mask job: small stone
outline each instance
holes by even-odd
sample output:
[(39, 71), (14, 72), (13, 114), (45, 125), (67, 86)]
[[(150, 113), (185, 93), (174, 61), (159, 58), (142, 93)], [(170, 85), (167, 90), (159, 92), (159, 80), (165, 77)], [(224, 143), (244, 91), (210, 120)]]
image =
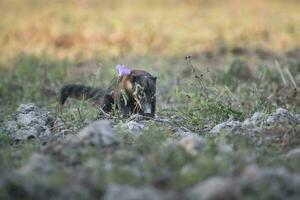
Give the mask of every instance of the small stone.
[(287, 157), (293, 159), (300, 159), (300, 147), (298, 148), (296, 148), (291, 150), (287, 153)]
[(259, 112), (256, 112), (251, 116), (253, 117), (245, 119), (243, 123), (242, 122), (242, 126), (247, 128), (249, 127), (253, 127), (262, 126), (260, 125), (264, 122), (263, 121), (265, 115), (263, 113)]
[(233, 152), (233, 146), (232, 144), (228, 144), (224, 141), (221, 141), (217, 143), (217, 149), (219, 153), (229, 153)]
[(186, 192), (186, 196), (188, 200), (219, 200), (217, 199), (231, 200), (240, 199), (240, 191), (236, 184), (234, 179), (230, 178), (225, 178), (216, 176), (216, 177), (209, 178), (209, 179), (205, 181), (198, 184), (190, 189)]
[(78, 135), (76, 137), (77, 140), (81, 143), (103, 147), (107, 147), (115, 145), (119, 143), (119, 139), (118, 139), (116, 134), (108, 120), (99, 120), (92, 123), (80, 131)]
[(245, 177), (248, 181), (252, 181), (254, 180), (261, 175), (260, 167), (259, 169), (256, 165), (252, 164), (245, 168), (242, 175), (244, 175), (241, 177)]
[(190, 136), (194, 137), (193, 136), (197, 137), (198, 136), (197, 134), (190, 131), (184, 128), (179, 128), (173, 135), (174, 138), (176, 139), (180, 139), (184, 137)]
[(19, 172), (24, 175), (40, 174), (44, 174), (48, 175), (52, 173), (54, 170), (53, 166), (52, 165), (49, 160), (49, 157), (46, 155), (38, 153), (33, 153), (30, 158), (28, 162), (23, 166), (19, 169)]
[(228, 120), (228, 121), (221, 123), (215, 126), (210, 132), (211, 133), (215, 135), (216, 135), (222, 132), (226, 132), (235, 133), (241, 130), (241, 122), (232, 120)]
[(170, 199), (163, 193), (156, 189), (149, 186), (141, 187), (134, 187), (126, 185), (124, 185), (110, 184), (107, 189), (103, 199), (106, 200), (117, 200), (115, 199), (122, 200), (165, 200)]
[(267, 191), (267, 193), (261, 195), (268, 199), (272, 197), (273, 200), (276, 197), (283, 199), (298, 199), (300, 194), (299, 190), (300, 184), (300, 175), (296, 173), (291, 173), (282, 167), (278, 168), (259, 168), (255, 165), (251, 165), (246, 168), (243, 172), (237, 179), (238, 184), (241, 188), (254, 191), (258, 188), (262, 188), (260, 192)]
[(121, 127), (124, 128), (129, 129), (131, 131), (135, 132), (139, 132), (143, 131), (145, 127), (144, 124), (139, 123), (134, 121), (129, 121), (129, 122), (122, 124)]
[(181, 138), (178, 142), (178, 145), (183, 148), (186, 152), (192, 155), (196, 155), (200, 149), (202, 149), (206, 144), (206, 139), (205, 139), (200, 136), (197, 136), (192, 135)]
[(19, 104), (21, 105), (17, 108), (17, 112), (20, 113), (27, 113), (32, 111), (36, 111), (37, 109), (37, 107), (32, 103), (28, 103), (30, 104)]
[(295, 114), (294, 117), (295, 115), (296, 124), (300, 124), (300, 114)]

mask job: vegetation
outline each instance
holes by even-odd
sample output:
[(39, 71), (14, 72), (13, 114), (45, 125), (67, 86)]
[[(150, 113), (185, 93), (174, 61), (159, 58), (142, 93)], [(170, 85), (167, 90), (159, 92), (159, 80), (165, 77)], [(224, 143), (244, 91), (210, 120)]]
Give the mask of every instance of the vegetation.
[[(86, 181), (90, 191), (82, 191), (81, 195), (90, 195), (96, 197), (105, 193), (106, 186), (113, 182), (135, 186), (151, 185), (165, 191), (183, 191), (215, 175), (225, 176), (237, 174), (251, 164), (264, 168), (282, 167), (293, 173), (300, 174), (300, 159), (291, 159), (286, 156), (287, 151), (300, 146), (299, 125), (286, 128), (278, 127), (266, 131), (281, 135), (279, 141), (264, 138), (258, 143), (247, 137), (222, 133), (213, 137), (209, 131), (216, 125), (229, 119), (242, 121), (250, 117), (257, 111), (268, 114), (280, 107), (288, 109), (292, 113), (300, 113), (300, 38), (299, 13), (300, 1), (253, 1), (246, 3), (239, 1), (180, 1), (176, 0), (164, 1), (152, 0), (116, 1), (96, 1), (92, 0), (62, 1), (11, 0), (0, 2), (0, 10), (2, 17), (0, 24), (0, 171), (17, 171), (26, 164), (33, 153), (39, 152), (45, 153), (46, 144), (38, 140), (16, 142), (6, 135), (4, 125), (12, 118), (19, 104), (32, 102), (58, 115), (65, 123), (74, 135), (85, 126), (96, 119), (98, 108), (88, 102), (68, 100), (67, 106), (62, 107), (58, 105), (58, 92), (60, 87), (66, 83), (80, 83), (99, 87), (107, 87), (111, 78), (115, 75), (115, 66), (120, 63), (133, 68), (143, 68), (157, 76), (157, 118), (144, 123), (145, 129), (137, 135), (122, 126), (129, 121), (117, 116), (112, 120), (121, 143), (118, 148), (105, 150), (92, 146), (81, 149), (65, 148), (61, 154), (46, 153), (55, 169), (51, 177), (46, 175), (40, 180), (38, 175), (30, 174), (26, 177), (11, 179), (7, 189), (0, 186), (0, 198), (25, 198), (41, 197), (48, 192), (61, 192), (63, 187), (73, 182), (74, 175), (79, 181)], [(207, 140), (205, 145), (195, 154), (186, 151), (182, 146), (175, 142), (174, 135), (181, 128), (195, 133)], [(247, 196), (265, 199), (273, 195), (267, 183), (262, 182), (261, 187), (253, 188)], [(221, 152), (218, 146), (221, 141), (230, 144), (234, 150), (227, 153)], [(44, 188), (34, 194), (28, 193), (25, 183), (36, 188)], [(91, 178), (82, 180), (75, 175), (80, 172)]]

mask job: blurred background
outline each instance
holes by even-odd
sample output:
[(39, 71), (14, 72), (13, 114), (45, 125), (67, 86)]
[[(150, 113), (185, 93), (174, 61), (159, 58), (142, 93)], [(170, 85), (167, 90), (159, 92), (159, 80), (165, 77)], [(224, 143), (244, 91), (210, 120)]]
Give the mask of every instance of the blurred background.
[(254, 0), (250, 1), (236, 0), (188, 0), (184, 1), (176, 0), (128, 0), (53, 0), (49, 1), (43, 0), (0, 0), (0, 11), (1, 15), (0, 26), (0, 49), (1, 59), (11, 58), (20, 53), (40, 55), (45, 53), (60, 58), (87, 58), (103, 56), (119, 56), (157, 54), (163, 56), (169, 56), (191, 54), (198, 54), (209, 51), (218, 50), (228, 50), (236, 48), (244, 48), (253, 49), (258, 48), (273, 51), (284, 51), (299, 48), (300, 40), (300, 1), (296, 0)]

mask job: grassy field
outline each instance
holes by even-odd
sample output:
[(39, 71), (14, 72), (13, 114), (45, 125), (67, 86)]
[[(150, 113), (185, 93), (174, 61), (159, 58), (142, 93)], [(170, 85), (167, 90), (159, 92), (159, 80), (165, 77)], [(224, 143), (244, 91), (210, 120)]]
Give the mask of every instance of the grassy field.
[[(39, 176), (29, 175), (12, 181), (12, 185), (7, 188), (0, 186), (4, 198), (18, 198), (24, 194), (26, 199), (42, 198), (50, 191), (61, 196), (60, 190), (75, 180), (84, 189), (84, 197), (95, 198), (104, 195), (108, 184), (115, 183), (136, 186), (151, 185), (164, 191), (181, 192), (213, 176), (225, 176), (237, 174), (253, 163), (262, 168), (284, 167), (288, 172), (300, 175), (299, 159), (287, 159), (284, 155), (290, 150), (300, 146), (299, 124), (286, 127), (276, 126), (265, 131), (280, 135), (279, 139), (270, 140), (264, 139), (259, 144), (245, 137), (231, 135), (211, 136), (209, 131), (216, 125), (229, 119), (242, 121), (252, 116), (257, 111), (270, 114), (280, 107), (286, 109), (295, 114), (300, 113), (300, 97), (299, 93), (300, 77), (300, 1), (256, 0), (249, 2), (239, 0), (213, 1), (145, 0), (120, 1), (114, 0), (79, 0), (75, 1), (61, 0), (46, 1), (42, 0), (0, 0), (0, 159), (0, 174), (17, 170), (27, 162), (32, 154), (36, 152), (47, 154), (55, 169), (52, 177), (38, 180)], [(78, 83), (94, 86), (107, 87), (112, 77), (116, 74), (115, 69), (116, 64), (124, 64), (129, 67), (146, 69), (157, 77), (157, 120), (147, 122), (140, 136), (135, 137), (121, 126), (127, 120), (115, 118), (113, 123), (122, 142), (118, 148), (105, 151), (93, 146), (83, 149), (67, 149), (61, 155), (45, 152), (43, 143), (37, 140), (17, 143), (5, 135), (4, 125), (11, 120), (19, 104), (31, 102), (56, 114), (71, 128), (74, 135), (96, 117), (98, 108), (88, 103), (72, 100), (60, 111), (58, 103), (58, 91), (65, 83)], [(167, 146), (174, 133), (182, 127), (204, 137), (207, 141), (205, 148), (191, 154), (179, 146)], [(273, 198), (274, 191), (262, 183), (261, 187), (252, 187), (246, 195), (250, 199), (260, 198), (264, 199)], [(234, 145), (234, 151), (227, 154), (218, 152), (219, 140)], [(43, 187), (40, 193), (29, 192), (26, 183), (35, 188)], [(96, 179), (83, 180), (76, 174), (82, 174)], [(74, 158), (80, 163), (78, 167), (71, 166)], [(168, 127), (159, 122), (160, 119), (168, 120)], [(85, 165), (91, 160), (98, 165)], [(104, 163), (110, 163), (110, 170), (106, 169)], [(77, 194), (72, 187), (70, 193)], [(89, 187), (83, 187), (87, 181)]]
[(262, 48), (274, 51), (282, 51), (299, 47), (299, 16), (298, 8), (300, 3), (296, 1), (254, 1), (247, 3), (240, 1), (179, 1), (175, 0), (163, 1), (149, 1), (145, 0), (139, 1), (96, 1), (90, 0), (68, 1), (34, 1), (26, 0), (0, 1), (2, 18), (0, 24), (1, 31), (0, 50), (2, 59), (11, 58), (20, 53), (41, 55), (46, 53), (61, 58), (85, 59), (97, 56), (113, 56), (118, 57), (122, 56), (135, 55), (143, 56), (151, 54), (157, 54), (165, 56), (181, 55), (191, 53), (198, 53), (222, 48), (229, 49), (235, 47)]

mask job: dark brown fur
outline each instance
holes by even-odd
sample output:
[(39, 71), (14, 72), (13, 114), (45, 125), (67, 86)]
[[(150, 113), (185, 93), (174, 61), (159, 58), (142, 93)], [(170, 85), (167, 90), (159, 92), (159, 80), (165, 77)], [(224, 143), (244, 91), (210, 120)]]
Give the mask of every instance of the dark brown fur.
[(60, 103), (63, 105), (69, 96), (78, 99), (89, 99), (98, 104), (100, 103), (101, 110), (107, 113), (112, 113), (114, 104), (122, 113), (125, 118), (132, 114), (136, 114), (138, 113), (145, 116), (154, 117), (155, 115), (156, 103), (156, 99), (155, 95), (156, 91), (156, 78), (147, 72), (143, 70), (132, 70), (131, 74), (118, 77), (114, 80), (111, 86), (105, 91), (99, 88), (94, 88), (86, 86), (80, 85), (67, 85), (63, 87), (60, 92)]

